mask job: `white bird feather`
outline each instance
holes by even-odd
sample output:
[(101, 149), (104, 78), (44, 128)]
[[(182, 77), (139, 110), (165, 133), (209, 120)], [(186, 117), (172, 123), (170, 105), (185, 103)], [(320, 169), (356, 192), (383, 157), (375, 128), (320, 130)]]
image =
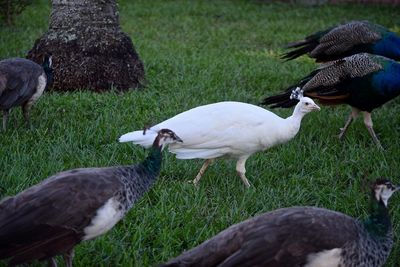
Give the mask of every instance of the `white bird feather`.
[(174, 143), (169, 146), (169, 151), (175, 154), (178, 159), (190, 159), (199, 158), (208, 160), (203, 166), (204, 170), (199, 172), (193, 183), (197, 183), (207, 167), (212, 162), (208, 161), (223, 156), (233, 158), (238, 160), (236, 169), (246, 186), (250, 186), (245, 176), (245, 163), (248, 157), (254, 153), (287, 141), (293, 138), (299, 130), (302, 117), (309, 112), (319, 108), (309, 97), (302, 97), (292, 116), (284, 119), (269, 111), (260, 107), (246, 103), (226, 101), (200, 106), (181, 113), (148, 129), (145, 133), (141, 130), (128, 133), (120, 137), (119, 142), (131, 142), (148, 148), (152, 143), (159, 129), (166, 128), (173, 130), (184, 141), (180, 143)]

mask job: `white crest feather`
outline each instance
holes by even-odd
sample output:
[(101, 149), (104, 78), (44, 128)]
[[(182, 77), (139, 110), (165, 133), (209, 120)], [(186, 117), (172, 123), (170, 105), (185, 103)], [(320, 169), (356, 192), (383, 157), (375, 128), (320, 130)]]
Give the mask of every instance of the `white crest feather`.
[(304, 93), (303, 89), (302, 91), (300, 87), (296, 87), (296, 89), (292, 90), (292, 94), (290, 95), (290, 99), (295, 99), (300, 100), (303, 96), (303, 91)]

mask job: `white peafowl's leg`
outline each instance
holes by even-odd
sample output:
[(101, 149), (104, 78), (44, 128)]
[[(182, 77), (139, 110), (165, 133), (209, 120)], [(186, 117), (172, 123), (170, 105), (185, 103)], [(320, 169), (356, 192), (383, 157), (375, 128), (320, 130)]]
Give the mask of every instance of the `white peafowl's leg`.
[(375, 133), (373, 128), (373, 124), (371, 116), (371, 113), (367, 112), (364, 112), (364, 123), (374, 142), (378, 147), (379, 149), (383, 149), (383, 148)]
[(250, 186), (250, 184), (248, 180), (245, 175), (246, 170), (245, 167), (246, 160), (247, 160), (249, 156), (247, 154), (246, 156), (239, 158), (236, 165), (236, 170), (238, 174), (244, 183), (247, 188), (251, 187)]
[(63, 257), (65, 262), (65, 266), (68, 267), (73, 267), (72, 262), (74, 255), (74, 250), (72, 249), (67, 252), (63, 254)]
[(360, 111), (360, 110), (354, 107), (352, 107), (352, 110), (349, 116), (347, 121), (346, 122), (344, 127), (340, 129), (341, 131), (339, 135), (339, 139), (342, 140), (344, 137), (349, 127), (352, 122), (352, 121), (356, 119)]
[(199, 182), (202, 176), (208, 167), (214, 160), (215, 159), (207, 159), (202, 166), (195, 178), (192, 182), (194, 185), (197, 185)]

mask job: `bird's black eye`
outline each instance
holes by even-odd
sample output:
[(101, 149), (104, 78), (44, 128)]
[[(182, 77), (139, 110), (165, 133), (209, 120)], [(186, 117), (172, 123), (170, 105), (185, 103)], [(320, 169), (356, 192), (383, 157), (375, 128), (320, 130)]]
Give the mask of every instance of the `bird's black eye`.
[(305, 102), (305, 105), (308, 106), (310, 104), (307, 102)]

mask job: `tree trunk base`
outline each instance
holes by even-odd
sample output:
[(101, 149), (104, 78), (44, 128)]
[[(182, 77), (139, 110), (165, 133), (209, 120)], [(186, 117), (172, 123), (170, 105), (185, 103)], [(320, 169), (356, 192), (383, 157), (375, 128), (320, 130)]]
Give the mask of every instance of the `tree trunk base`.
[(118, 30), (89, 32), (89, 29), (85, 32), (80, 33), (64, 31), (57, 31), (50, 29), (46, 34), (36, 41), (33, 47), (28, 53), (27, 58), (31, 59), (36, 62), (41, 63), (45, 54), (52, 54), (54, 78), (54, 82), (51, 88), (58, 91), (72, 91), (82, 89), (87, 89), (95, 91), (100, 91), (109, 90), (113, 88), (120, 91), (139, 87), (144, 79), (144, 66), (135, 50), (130, 37)]

